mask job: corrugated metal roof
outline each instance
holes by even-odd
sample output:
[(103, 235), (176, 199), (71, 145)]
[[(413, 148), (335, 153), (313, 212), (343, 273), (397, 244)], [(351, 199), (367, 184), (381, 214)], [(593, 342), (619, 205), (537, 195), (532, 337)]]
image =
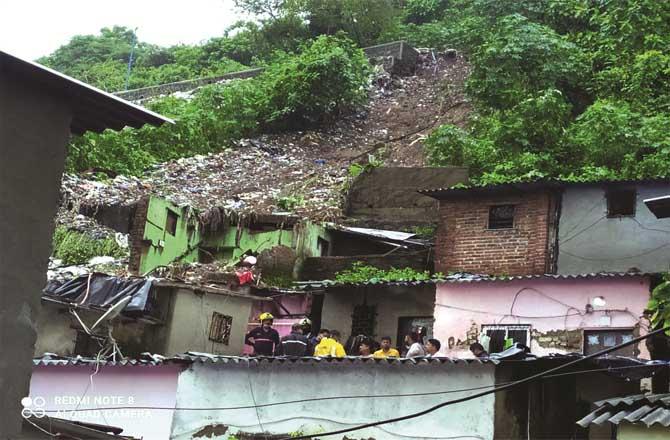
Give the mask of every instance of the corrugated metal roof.
[(647, 277), (654, 274), (635, 272), (602, 272), (600, 273), (568, 274), (543, 274), (511, 276), (490, 276), (482, 274), (478, 274), (460, 273), (449, 275), (443, 278), (436, 278), (428, 280), (414, 281), (388, 281), (372, 279), (371, 281), (356, 283), (342, 283), (332, 280), (308, 281), (303, 281), (294, 283), (303, 290), (320, 289), (331, 287), (399, 286), (414, 286), (432, 284), (467, 283), (498, 282), (508, 282), (522, 280), (540, 280), (544, 279), (565, 280), (582, 280), (608, 278)]
[(603, 400), (595, 403), (596, 409), (576, 423), (583, 427), (587, 427), (592, 424), (600, 425), (606, 423), (619, 424), (623, 422), (636, 423), (640, 423), (644, 424), (648, 427), (655, 424), (659, 424), (666, 427), (670, 426), (670, 393), (663, 393), (665, 394), (634, 395)]
[(39, 64), (19, 58), (0, 50), (0, 72), (43, 87), (50, 93), (57, 95), (70, 103), (73, 113), (70, 131), (74, 134), (82, 134), (87, 131), (101, 132), (106, 129), (119, 130), (127, 126), (138, 128), (146, 124), (160, 125), (166, 122), (173, 123), (170, 119), (131, 103), (113, 95)]
[(81, 356), (71, 357), (67, 357), (50, 354), (46, 354), (39, 357), (33, 358), (33, 366), (64, 366), (87, 365), (94, 365), (99, 362), (100, 365), (107, 366), (153, 366), (163, 364), (164, 358), (160, 356), (145, 356), (139, 359), (126, 359), (115, 361), (103, 359), (99, 361), (94, 358), (86, 358)]
[[(428, 357), (422, 358), (395, 358), (379, 359), (348, 356), (343, 358), (321, 357), (304, 357), (298, 358), (257, 356), (259, 357), (213, 355), (215, 354), (195, 352), (188, 352), (170, 357), (165, 357), (148, 354), (140, 359), (128, 359), (116, 361), (101, 361), (99, 365), (114, 366), (148, 366), (175, 363), (230, 364), (311, 364), (332, 363), (344, 365), (358, 365), (367, 363), (376, 364), (405, 364), (409, 365), (426, 364), (459, 364), (466, 365), (475, 364), (500, 363), (497, 359), (464, 359), (441, 357), (432, 358)], [(79, 357), (71, 358), (49, 355), (32, 359), (34, 366), (62, 366), (85, 365), (96, 365), (96, 359)]]
[(410, 365), (425, 364), (463, 364), (463, 365), (492, 363), (496, 365), (499, 361), (487, 358), (481, 359), (477, 358), (467, 359), (440, 357), (433, 358), (429, 357), (413, 358), (389, 358), (383, 359), (367, 358), (355, 356), (347, 356), (342, 358), (328, 357), (303, 357), (299, 358), (277, 357), (269, 357), (261, 356), (255, 357), (233, 356), (214, 355), (205, 353), (189, 352), (169, 358), (170, 361), (176, 361), (181, 360), (196, 363), (222, 363), (226, 364), (230, 363), (234, 364), (245, 363), (260, 364), (265, 363), (288, 364), (296, 364), (307, 363), (312, 364), (329, 363), (333, 363), (345, 365), (356, 365), (368, 363), (381, 364), (406, 364)]
[(612, 185), (631, 185), (661, 183), (670, 184), (670, 177), (656, 178), (633, 180), (634, 179), (608, 180), (597, 180), (581, 182), (560, 180), (561, 179), (540, 179), (523, 182), (515, 182), (485, 185), (458, 186), (447, 188), (438, 188), (419, 190), (418, 192), (424, 195), (440, 199), (445, 198), (484, 194), (500, 193), (507, 192), (524, 192), (533, 191), (541, 189), (561, 189), (566, 187), (577, 186)]

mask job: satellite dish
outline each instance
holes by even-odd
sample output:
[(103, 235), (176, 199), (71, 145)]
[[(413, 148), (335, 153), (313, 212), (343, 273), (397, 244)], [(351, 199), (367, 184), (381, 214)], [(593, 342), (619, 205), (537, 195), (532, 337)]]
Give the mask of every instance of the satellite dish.
[(119, 315), (131, 300), (133, 296), (126, 296), (110, 307), (90, 328), (91, 331), (95, 329), (99, 324), (106, 321), (110, 321)]

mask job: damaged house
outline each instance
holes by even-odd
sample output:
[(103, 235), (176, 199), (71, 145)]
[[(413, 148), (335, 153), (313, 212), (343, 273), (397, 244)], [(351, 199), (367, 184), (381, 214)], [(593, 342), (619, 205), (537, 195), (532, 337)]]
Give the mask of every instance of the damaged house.
[[(37, 321), (39, 332), (35, 349), (36, 355), (47, 352), (67, 356), (79, 355), (94, 356), (109, 343), (107, 329), (123, 356), (136, 357), (145, 352), (171, 355), (190, 350), (197, 350), (220, 354), (238, 355), (243, 351), (243, 340), (254, 304), (272, 300), (251, 294), (248, 285), (234, 288), (213, 284), (205, 285), (150, 278), (121, 278), (98, 273), (78, 277), (62, 284), (54, 283), (48, 285), (42, 297), (43, 307)], [(102, 322), (100, 328), (91, 331), (90, 327), (114, 305), (126, 299), (130, 301), (123, 308), (122, 313), (111, 322)]]
[[(470, 343), (480, 342), (489, 353), (501, 352), (514, 342), (530, 347), (531, 353), (539, 356), (554, 353), (576, 353), (591, 354), (631, 340), (646, 333), (649, 323), (644, 313), (649, 297), (651, 276), (635, 273), (602, 273), (581, 275), (537, 275), (497, 277), (477, 276), (449, 277), (436, 285), (434, 334), (442, 343), (444, 353), (449, 356), (460, 357), (469, 356)], [(622, 356), (650, 358), (646, 346), (643, 342), (615, 353)]]

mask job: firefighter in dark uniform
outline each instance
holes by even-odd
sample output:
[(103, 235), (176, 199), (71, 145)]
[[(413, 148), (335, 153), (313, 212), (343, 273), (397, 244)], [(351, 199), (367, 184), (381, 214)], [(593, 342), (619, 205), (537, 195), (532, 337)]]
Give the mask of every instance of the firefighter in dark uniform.
[(310, 343), (309, 339), (303, 334), (303, 326), (299, 323), (294, 323), (290, 334), (281, 338), (280, 351), (277, 353), (285, 356), (294, 357), (311, 356), (313, 352), (313, 348)]
[(267, 312), (265, 312), (260, 315), (259, 320), (261, 324), (260, 326), (253, 329), (245, 336), (245, 344), (250, 345), (254, 347), (254, 356), (274, 356), (276, 351), (279, 349), (280, 339), (278, 332), (272, 328), (273, 320), (274, 319), (273, 315)]

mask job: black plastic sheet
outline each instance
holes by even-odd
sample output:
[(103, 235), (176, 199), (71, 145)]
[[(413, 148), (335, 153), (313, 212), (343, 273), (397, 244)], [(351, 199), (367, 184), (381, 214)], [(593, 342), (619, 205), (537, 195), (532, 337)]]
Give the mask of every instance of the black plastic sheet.
[(94, 306), (102, 308), (107, 308), (128, 296), (133, 297), (123, 311), (125, 313), (147, 313), (148, 301), (154, 279), (146, 278), (121, 278), (100, 273), (95, 273), (75, 278), (64, 283), (52, 282), (47, 285), (43, 291), (43, 295), (65, 302), (87, 306)]

